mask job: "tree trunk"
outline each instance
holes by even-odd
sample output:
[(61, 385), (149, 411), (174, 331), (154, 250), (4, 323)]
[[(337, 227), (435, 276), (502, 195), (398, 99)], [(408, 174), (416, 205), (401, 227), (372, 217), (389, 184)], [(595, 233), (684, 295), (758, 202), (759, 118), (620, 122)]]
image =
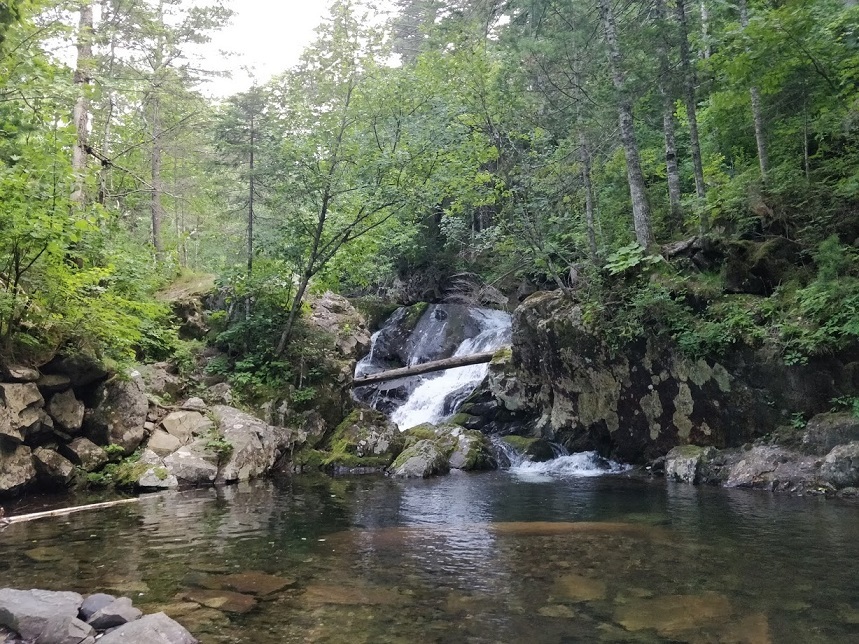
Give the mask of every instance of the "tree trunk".
[(706, 197), (706, 186), (704, 178), (702, 155), (701, 151), (697, 118), (697, 103), (696, 90), (697, 80), (695, 70), (691, 60), (691, 48), (689, 42), (689, 34), (688, 21), (685, 4), (685, 0), (676, 0), (676, 10), (677, 20), (680, 26), (680, 47), (681, 69), (683, 77), (684, 96), (690, 133), (690, 144), (697, 197), (703, 203), (699, 203), (699, 222), (702, 235), (709, 231), (709, 221), (703, 201)]
[[(700, 0), (701, 25), (703, 44), (703, 48), (701, 55), (705, 60), (711, 58), (712, 52), (710, 45), (710, 35), (709, 31), (710, 19), (709, 10), (707, 6), (707, 0)], [(678, 5), (683, 5), (684, 0), (678, 0)]]
[[(768, 155), (765, 134), (765, 126), (762, 111), (762, 103), (759, 89), (755, 84), (750, 89), (750, 94), (756, 142), (762, 179), (765, 181), (768, 173)], [(744, 29), (748, 27), (749, 23), (749, 17), (747, 0), (740, 0), (739, 3), (741, 22)]]
[(74, 75), (74, 82), (77, 92), (77, 97), (73, 113), (73, 118), (76, 131), (76, 142), (73, 148), (72, 159), (72, 169), (74, 176), (74, 189), (71, 198), (72, 203), (81, 206), (85, 201), (85, 187), (86, 177), (89, 116), (89, 103), (87, 95), (91, 79), (92, 57), (93, 59), (92, 43), (94, 26), (92, 0), (81, 0), (79, 12), (79, 24), (77, 38), (77, 54), (76, 69)]
[[(159, 33), (154, 54), (153, 67), (153, 79), (151, 89), (151, 137), (152, 141), (151, 162), (151, 182), (152, 186), (151, 203), (151, 218), (152, 240), (156, 255), (156, 261), (160, 263), (163, 259), (163, 244), (161, 230), (163, 218), (162, 194), (163, 190), (161, 177), (163, 149), (160, 96), (160, 79), (162, 74), (163, 60), (163, 38)], [(158, 11), (158, 26), (163, 29), (164, 25), (163, 0), (159, 0)]]
[(597, 241), (595, 222), (595, 200), (591, 174), (592, 172), (590, 151), (584, 131), (580, 130), (580, 157), (582, 165), (582, 178), (585, 191), (586, 223), (590, 251), (592, 261), (595, 265), (599, 260), (599, 253)]
[(255, 178), (254, 174), (255, 168), (255, 116), (252, 112), (250, 115), (250, 130), (249, 135), (250, 139), (249, 160), (249, 187), (248, 185), (249, 195), (248, 217), (247, 224), (247, 274), (249, 278), (253, 272), (254, 235), (254, 210), (255, 188)]
[(682, 227), (683, 221), (681, 184), (678, 161), (676, 138), (676, 127), (674, 115), (674, 102), (671, 79), (672, 75), (667, 43), (665, 41), (668, 35), (668, 21), (665, 0), (655, 0), (655, 6), (662, 34), (658, 36), (658, 44), (657, 48), (660, 68), (659, 90), (662, 98), (663, 118), (663, 127), (666, 155), (666, 167), (669, 197), (670, 219), (673, 228)]
[(603, 19), (605, 35), (608, 48), (613, 81), (618, 97), (619, 126), (626, 159), (628, 180), (632, 204), (634, 229), (637, 241), (643, 248), (649, 248), (654, 245), (650, 210), (635, 132), (632, 103), (626, 88), (626, 79), (622, 66), (622, 58), (617, 38), (616, 22), (610, 0), (599, 0), (600, 11)]
[(495, 351), (464, 356), (459, 356), (428, 362), (413, 366), (395, 369), (370, 375), (353, 380), (352, 387), (359, 387), (392, 380), (450, 369), (479, 364), (484, 364), (490, 362), (495, 354)]
[(163, 143), (162, 138), (160, 114), (160, 100), (155, 87), (151, 103), (151, 131), (152, 141), (151, 164), (151, 224), (152, 240), (156, 255), (156, 259), (160, 262), (163, 258), (163, 244), (161, 232), (163, 217), (162, 195), (163, 191), (161, 178), (162, 168)]

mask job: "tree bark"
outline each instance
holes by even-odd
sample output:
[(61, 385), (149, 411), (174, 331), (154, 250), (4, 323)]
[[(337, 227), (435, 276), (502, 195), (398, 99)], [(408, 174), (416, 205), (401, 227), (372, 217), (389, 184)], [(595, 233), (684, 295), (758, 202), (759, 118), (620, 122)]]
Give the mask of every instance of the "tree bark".
[(616, 23), (610, 0), (599, 0), (599, 6), (602, 18), (606, 40), (609, 50), (609, 57), (613, 81), (618, 97), (619, 126), (626, 159), (628, 180), (633, 212), (633, 223), (637, 241), (644, 249), (654, 246), (650, 209), (646, 193), (646, 187), (640, 160), (639, 150), (635, 133), (632, 103), (626, 88), (626, 77), (622, 67), (622, 57), (617, 37)]
[(580, 157), (582, 165), (582, 178), (585, 191), (586, 224), (588, 239), (592, 262), (595, 264), (599, 262), (599, 253), (597, 241), (595, 221), (595, 201), (592, 180), (591, 156), (585, 133), (581, 129), (579, 133), (580, 143)]
[[(160, 91), (160, 78), (162, 74), (163, 60), (163, 38), (159, 33), (154, 54), (153, 67), (153, 79), (151, 89), (150, 107), (151, 111), (151, 137), (152, 141), (151, 162), (151, 182), (152, 186), (151, 203), (151, 219), (152, 239), (158, 263), (163, 260), (163, 244), (161, 231), (163, 218), (162, 194), (163, 190), (161, 177), (163, 148), (161, 116)], [(158, 9), (158, 28), (163, 29), (164, 23), (163, 0), (159, 0)]]
[[(689, 41), (689, 28), (685, 0), (676, 0), (676, 15), (680, 28), (680, 35), (679, 44), (684, 93), (690, 136), (690, 145), (696, 189), (696, 194), (699, 200), (699, 226), (701, 234), (709, 232), (709, 219), (705, 205), (706, 191), (697, 117), (697, 100), (696, 93), (697, 77), (692, 61), (691, 49)], [(706, 11), (704, 3), (702, 1), (702, 11)]]
[[(756, 85), (752, 85), (750, 89), (750, 94), (755, 136), (758, 153), (760, 170), (762, 179), (765, 181), (767, 177), (769, 164), (767, 147), (765, 135), (765, 125), (762, 110), (762, 102), (759, 89)], [(739, 3), (741, 22), (744, 29), (748, 27), (750, 21), (748, 9), (747, 0), (740, 0)]]
[(491, 361), (496, 352), (487, 352), (465, 356), (458, 356), (420, 364), (414, 366), (395, 369), (374, 374), (353, 380), (352, 387), (365, 386), (381, 382), (461, 367), (487, 363)]
[(74, 190), (71, 197), (72, 203), (81, 206), (85, 201), (85, 186), (88, 155), (87, 151), (88, 141), (89, 111), (88, 89), (92, 79), (91, 74), (93, 53), (92, 44), (94, 26), (92, 0), (81, 0), (79, 11), (79, 22), (77, 38), (77, 58), (74, 76), (74, 82), (77, 92), (77, 97), (73, 112), (73, 118), (76, 131), (76, 142), (73, 148), (72, 157), (72, 170), (74, 177)]
[(658, 38), (658, 54), (660, 70), (659, 89), (662, 98), (663, 120), (663, 127), (666, 155), (666, 167), (669, 197), (670, 219), (673, 227), (682, 227), (683, 223), (681, 182), (678, 161), (676, 138), (676, 127), (674, 113), (674, 102), (671, 79), (672, 75), (667, 44), (665, 40), (668, 34), (668, 21), (665, 0), (655, 0), (655, 6), (662, 33)]

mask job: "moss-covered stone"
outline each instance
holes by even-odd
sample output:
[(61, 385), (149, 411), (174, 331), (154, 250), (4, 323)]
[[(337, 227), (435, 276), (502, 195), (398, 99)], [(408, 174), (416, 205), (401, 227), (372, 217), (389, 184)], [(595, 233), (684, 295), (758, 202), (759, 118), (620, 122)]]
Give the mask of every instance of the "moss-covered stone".
[(331, 468), (366, 469), (385, 469), (405, 447), (405, 438), (394, 424), (389, 421), (383, 414), (374, 410), (362, 408), (354, 410), (337, 427), (329, 439), (321, 457), (321, 466)]

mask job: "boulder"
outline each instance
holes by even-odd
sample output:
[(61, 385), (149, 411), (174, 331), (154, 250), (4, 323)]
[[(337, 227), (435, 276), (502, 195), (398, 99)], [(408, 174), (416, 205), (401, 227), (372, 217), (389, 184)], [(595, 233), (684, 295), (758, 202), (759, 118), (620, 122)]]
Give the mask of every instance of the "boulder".
[(146, 391), (160, 397), (165, 397), (175, 401), (181, 396), (183, 388), (181, 381), (173, 372), (173, 367), (168, 363), (162, 362), (140, 366), (137, 369), (143, 380)]
[(101, 609), (115, 601), (117, 597), (103, 593), (96, 593), (86, 597), (83, 602), (79, 610), (79, 616), (83, 621), (88, 621), (91, 616)]
[(53, 420), (44, 409), (39, 409), (39, 422), (32, 425), (22, 431), (25, 444), (32, 447), (55, 441), (58, 436), (62, 438), (66, 436), (70, 439), (69, 435), (56, 428)]
[(11, 451), (7, 451), (0, 448), (0, 496), (11, 496), (20, 492), (35, 480), (37, 473), (33, 461), (31, 449), (23, 445), (19, 445)]
[(138, 372), (131, 372), (128, 379), (115, 378), (99, 386), (95, 395), (96, 402), (95, 407), (85, 420), (86, 436), (98, 444), (105, 445), (110, 444), (122, 447), (126, 456), (130, 455), (143, 441), (146, 435), (144, 424), (147, 419), (149, 404), (145, 394), (143, 381)]
[(804, 456), (796, 452), (775, 446), (757, 445), (748, 449), (727, 453), (727, 462), (722, 468), (722, 479), (726, 487), (743, 487), (782, 491), (802, 491), (816, 486), (819, 472), (819, 461), (813, 457)]
[(198, 397), (191, 397), (184, 402), (181, 406), (181, 409), (187, 411), (193, 411), (203, 413), (207, 411), (208, 407), (203, 399)]
[(311, 300), (309, 304), (311, 311), (308, 322), (330, 335), (334, 338), (335, 349), (343, 356), (350, 359), (357, 359), (366, 354), (370, 347), (371, 337), (366, 325), (366, 321), (361, 313), (345, 298), (327, 291), (322, 295)]
[(120, 597), (109, 604), (105, 605), (94, 613), (88, 618), (87, 623), (94, 628), (101, 631), (116, 627), (141, 618), (142, 612), (133, 606), (131, 599), (124, 597)]
[(176, 451), (182, 446), (182, 442), (172, 434), (160, 429), (156, 429), (151, 435), (147, 442), (147, 448), (151, 450), (161, 457), (165, 457)]
[(68, 376), (60, 374), (48, 374), (40, 377), (36, 383), (40, 391), (45, 395), (61, 392), (71, 388), (71, 380)]
[(141, 473), (135, 485), (140, 489), (155, 490), (171, 489), (179, 487), (179, 480), (168, 469), (166, 465), (160, 456), (150, 449), (146, 449), (142, 453), (138, 462), (144, 465), (149, 466)]
[(44, 400), (35, 383), (0, 383), (0, 436), (8, 442), (17, 443), (23, 442), (25, 434), (33, 430), (38, 430), (41, 423), (41, 411), (44, 406)]
[(389, 466), (402, 451), (405, 445), (405, 437), (394, 424), (383, 414), (372, 409), (363, 408), (352, 411), (337, 427), (328, 441), (330, 451), (323, 464), (337, 472), (356, 471), (365, 472), (382, 471)]
[(168, 414), (161, 422), (162, 426), (166, 432), (179, 440), (182, 445), (186, 444), (195, 436), (199, 436), (204, 434), (211, 430), (213, 426), (212, 421), (197, 411), (179, 411)]
[(717, 451), (711, 447), (702, 447), (690, 445), (676, 447), (669, 451), (665, 458), (665, 475), (667, 479), (690, 484), (697, 484), (700, 480), (700, 469), (702, 464), (712, 459)]
[(106, 634), (99, 640), (99, 644), (198, 644), (198, 642), (184, 627), (162, 612), (145, 616), (138, 620), (125, 624)]
[(75, 465), (55, 451), (44, 447), (40, 447), (33, 452), (33, 459), (40, 482), (51, 487), (66, 487), (72, 483), (75, 477)]
[(88, 439), (83, 437), (75, 438), (71, 443), (59, 447), (60, 454), (69, 460), (74, 464), (79, 466), (87, 472), (97, 471), (109, 461), (107, 453), (100, 447)]
[(403, 451), (394, 462), (389, 469), (392, 476), (398, 478), (425, 478), (440, 474), (446, 474), (450, 468), (448, 459), (440, 447), (433, 440), (420, 440)]
[(821, 467), (821, 478), (836, 489), (855, 487), (859, 486), (859, 440), (848, 444), (835, 447), (825, 458)]
[(227, 383), (218, 383), (211, 386), (206, 389), (206, 397), (211, 403), (229, 405), (233, 402), (232, 387)]
[[(56, 592), (40, 590), (18, 590), (5, 588), (0, 590), (0, 623), (18, 633), (26, 640), (56, 644), (77, 644), (94, 634), (93, 629), (77, 619), (79, 609), (83, 602), (82, 595), (70, 592)], [(76, 640), (68, 638), (76, 632), (84, 635)]]
[(84, 388), (108, 377), (108, 373), (102, 364), (90, 357), (80, 354), (71, 356), (58, 356), (41, 368), (42, 373), (49, 375), (62, 375), (67, 377), (74, 389)]
[(805, 453), (824, 456), (831, 452), (834, 447), (855, 441), (859, 441), (859, 419), (853, 413), (844, 412), (840, 413), (827, 413), (813, 416), (804, 429), (801, 440), (801, 448)]
[(218, 474), (218, 455), (209, 448), (206, 440), (198, 439), (190, 444), (182, 447), (178, 450), (164, 459), (164, 465), (169, 475), (175, 476), (180, 485), (204, 486), (213, 484)]
[(85, 408), (84, 404), (78, 400), (72, 390), (66, 390), (66, 391), (54, 394), (49, 400), (47, 407), (47, 412), (60, 428), (70, 433), (74, 433), (81, 429), (83, 423)]
[(214, 406), (213, 412), (221, 440), (224, 444), (221, 456), (221, 463), (217, 477), (217, 482), (221, 483), (245, 481), (263, 476), (273, 469), (284, 454), (292, 451), (293, 447), (304, 438), (303, 434), (281, 427), (269, 425), (258, 419), (232, 407), (222, 406)]
[(5, 380), (18, 383), (28, 383), (35, 382), (39, 379), (41, 375), (38, 369), (22, 365), (13, 365), (0, 368), (0, 372)]

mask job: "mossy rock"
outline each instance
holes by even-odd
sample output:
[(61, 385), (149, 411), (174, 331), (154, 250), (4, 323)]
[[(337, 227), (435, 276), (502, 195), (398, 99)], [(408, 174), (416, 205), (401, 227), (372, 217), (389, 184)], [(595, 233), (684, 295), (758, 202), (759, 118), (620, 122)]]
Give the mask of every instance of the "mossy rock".
[(420, 302), (411, 306), (407, 307), (406, 313), (402, 321), (400, 326), (409, 332), (413, 331), (429, 307), (429, 302)]
[(515, 450), (533, 462), (543, 462), (555, 459), (555, 452), (550, 443), (544, 439), (532, 437), (526, 437), (514, 435), (509, 435), (502, 438), (503, 441), (509, 445)]
[(368, 328), (373, 331), (378, 330), (387, 319), (399, 308), (399, 304), (378, 297), (367, 296), (363, 297), (351, 298), (349, 300), (354, 307), (366, 318)]
[(357, 469), (383, 469), (391, 464), (405, 447), (406, 440), (398, 428), (381, 413), (371, 409), (355, 409), (337, 427), (328, 441), (322, 460), (322, 467)]

